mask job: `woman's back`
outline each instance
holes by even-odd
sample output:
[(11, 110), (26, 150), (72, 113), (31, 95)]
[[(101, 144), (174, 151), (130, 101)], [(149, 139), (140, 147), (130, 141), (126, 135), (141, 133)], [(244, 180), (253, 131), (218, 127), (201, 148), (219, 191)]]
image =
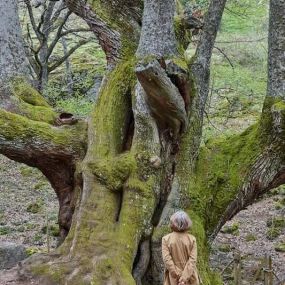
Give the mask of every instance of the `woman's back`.
[(196, 240), (194, 236), (186, 232), (173, 232), (163, 237), (163, 241), (165, 242), (172, 257), (172, 259), (174, 263), (179, 269), (183, 270), (185, 266), (191, 255), (194, 243), (196, 243)]
[(200, 285), (200, 280), (196, 266), (197, 254), (197, 247), (196, 240), (194, 236), (185, 232), (175, 232), (175, 231), (167, 235), (162, 238), (162, 254), (165, 265), (164, 285), (175, 285), (179, 284), (192, 285)]

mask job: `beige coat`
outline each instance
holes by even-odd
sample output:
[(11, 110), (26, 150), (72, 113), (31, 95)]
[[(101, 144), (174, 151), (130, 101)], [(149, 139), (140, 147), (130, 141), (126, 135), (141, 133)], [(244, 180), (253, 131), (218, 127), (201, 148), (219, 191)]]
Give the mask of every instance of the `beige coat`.
[(165, 266), (164, 285), (177, 285), (181, 276), (186, 285), (200, 285), (198, 271), (196, 266), (197, 254), (197, 247), (196, 240), (194, 236), (185, 232), (173, 232), (167, 235), (162, 238), (162, 253), (163, 259)]

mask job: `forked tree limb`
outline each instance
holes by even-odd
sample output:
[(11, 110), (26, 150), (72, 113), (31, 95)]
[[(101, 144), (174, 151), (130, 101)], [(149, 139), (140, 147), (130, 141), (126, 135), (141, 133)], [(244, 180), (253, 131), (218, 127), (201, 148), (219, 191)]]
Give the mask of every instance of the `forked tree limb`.
[(182, 130), (186, 128), (187, 124), (187, 115), (185, 107), (185, 103), (177, 87), (172, 83), (165, 70), (162, 68), (157, 60), (154, 60), (149, 63), (145, 64), (139, 64), (136, 68), (136, 74), (139, 81), (145, 91), (147, 96), (146, 98), (150, 109), (152, 113), (158, 122), (159, 125), (164, 128), (170, 128), (175, 136)]

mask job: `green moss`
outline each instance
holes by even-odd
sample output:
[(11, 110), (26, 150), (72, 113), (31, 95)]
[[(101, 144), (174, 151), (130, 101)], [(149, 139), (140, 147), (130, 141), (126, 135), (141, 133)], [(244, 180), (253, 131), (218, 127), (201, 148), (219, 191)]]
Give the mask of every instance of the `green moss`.
[[(63, 284), (65, 276), (70, 270), (67, 263), (65, 264), (61, 264), (59, 263), (52, 266), (51, 266), (48, 264), (40, 264), (31, 266), (31, 270), (33, 274), (34, 275), (43, 277), (48, 276), (50, 281), (55, 282), (50, 284)], [(79, 282), (78, 285), (81, 285)]]
[[(126, 2), (120, 0), (113, 3), (108, 1), (100, 0), (88, 0), (88, 2), (99, 17), (105, 21), (111, 27), (115, 30), (120, 32), (122, 45), (122, 50), (131, 48), (129, 46), (137, 46), (138, 42), (138, 37), (137, 30), (132, 26), (132, 22), (130, 20), (130, 15), (124, 12), (132, 6), (137, 10), (137, 7), (143, 6), (143, 1), (139, 0), (134, 0), (126, 4)], [(136, 48), (132, 51), (134, 52)]]
[(16, 78), (12, 80), (11, 85), (14, 96), (15, 96), (21, 99), (25, 102), (31, 105), (35, 106), (50, 107), (46, 100), (41, 96), (39, 92), (26, 81), (20, 78)]
[(99, 181), (107, 186), (110, 190), (117, 190), (121, 188), (128, 177), (134, 171), (136, 167), (136, 162), (132, 154), (128, 153), (124, 153), (114, 158), (107, 158), (104, 160), (100, 160), (97, 162), (92, 162), (88, 164), (94, 174)]
[(97, 103), (92, 113), (92, 120), (91, 122), (94, 126), (93, 136), (94, 134), (94, 143), (89, 148), (92, 161), (97, 157), (101, 158), (110, 155), (115, 155), (122, 152), (123, 141), (128, 127), (128, 122), (131, 115), (131, 92), (135, 86), (136, 80), (134, 69), (135, 61), (132, 59), (126, 62), (125, 61), (118, 65), (108, 76), (108, 81), (103, 88)]
[(41, 181), (37, 182), (34, 186), (34, 189), (37, 190), (41, 190), (48, 185), (46, 181)]
[(174, 31), (175, 29), (176, 38), (178, 42), (178, 49), (180, 54), (183, 54), (187, 48), (191, 40), (191, 32), (190, 30), (185, 28), (185, 25), (183, 21), (183, 18), (179, 15), (180, 16), (175, 16), (174, 21)]
[(24, 166), (20, 168), (21, 175), (24, 177), (27, 177), (32, 175), (33, 173), (33, 169), (30, 167)]
[(224, 226), (221, 230), (222, 233), (226, 233), (231, 234), (237, 236), (239, 233), (239, 224), (237, 223), (233, 223), (233, 224), (228, 226)]
[(239, 177), (246, 177), (248, 168), (253, 164), (256, 158), (261, 151), (262, 147), (260, 140), (260, 133), (258, 124), (249, 128), (242, 134), (224, 138), (219, 138), (214, 140), (208, 141), (205, 147), (201, 150), (197, 165), (195, 178), (190, 181), (189, 193), (191, 206), (201, 215), (210, 234), (213, 230), (224, 212), (229, 202), (234, 199), (241, 186), (242, 181)]
[(82, 122), (72, 126), (66, 126), (58, 128), (53, 127), (47, 123), (30, 120), (22, 116), (8, 112), (4, 110), (0, 110), (0, 126), (1, 124), (0, 134), (7, 142), (11, 143), (20, 144), (24, 141), (26, 143), (33, 142), (38, 142), (40, 145), (35, 144), (34, 151), (42, 151), (45, 145), (49, 146), (54, 145), (54, 148), (57, 148), (59, 152), (69, 147), (70, 152), (78, 151), (79, 156), (84, 154), (85, 148), (87, 131), (86, 128), (87, 127), (86, 123)]
[(46, 122), (52, 124), (54, 123), (57, 117), (57, 113), (51, 108), (47, 102), (35, 88), (31, 86), (28, 82), (21, 78), (14, 78), (10, 83), (10, 88), (15, 100), (17, 101), (17, 105), (19, 109), (19, 113), (28, 118), (33, 120), (38, 121)]
[(29, 248), (25, 248), (27, 249), (25, 250), (27, 255), (30, 256), (37, 253), (40, 253), (41, 251), (39, 248), (35, 247), (27, 247)]

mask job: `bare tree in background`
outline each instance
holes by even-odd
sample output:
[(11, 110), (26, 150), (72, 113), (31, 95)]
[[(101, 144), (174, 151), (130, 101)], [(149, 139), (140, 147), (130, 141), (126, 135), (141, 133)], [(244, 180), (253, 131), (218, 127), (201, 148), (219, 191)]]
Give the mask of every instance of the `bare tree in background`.
[[(75, 21), (73, 13), (68, 10), (64, 1), (47, 1), (49, 0), (38, 1), (24, 0), (25, 8), (27, 10), (29, 18), (26, 24), (24, 38), (28, 48), (28, 58), (34, 74), (38, 83), (39, 90), (43, 90), (47, 83), (49, 78), (49, 74), (68, 60), (68, 59), (78, 48), (95, 39), (89, 28), (83, 25), (71, 25)], [(55, 48), (59, 43), (63, 45), (63, 56), (55, 56)], [(70, 70), (67, 70), (69, 88), (70, 86)], [(70, 65), (66, 65), (66, 69), (70, 67)], [(67, 37), (71, 37), (68, 42)], [(71, 45), (69, 42), (72, 40)]]

